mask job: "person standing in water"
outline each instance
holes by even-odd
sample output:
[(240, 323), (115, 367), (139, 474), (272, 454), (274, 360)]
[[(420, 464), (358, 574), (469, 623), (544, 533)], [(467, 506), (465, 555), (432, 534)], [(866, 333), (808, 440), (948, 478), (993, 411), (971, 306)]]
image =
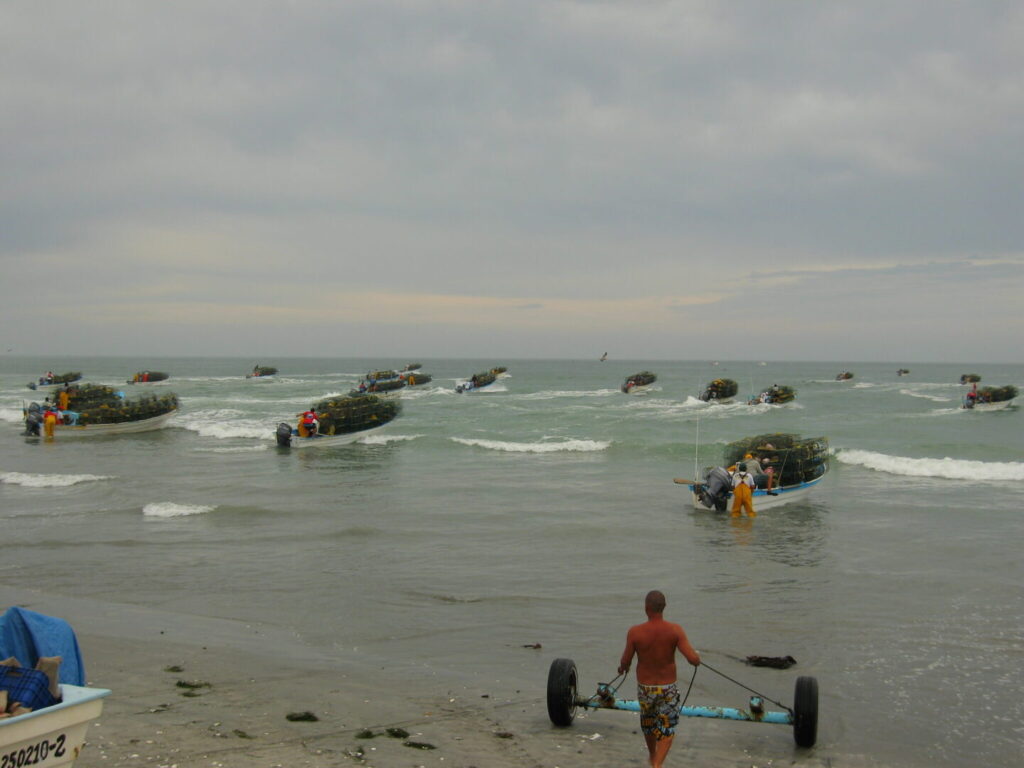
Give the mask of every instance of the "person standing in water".
[(634, 655), (638, 660), (636, 672), (641, 725), (652, 768), (661, 768), (672, 745), (680, 714), (680, 695), (676, 685), (677, 675), (675, 656), (677, 649), (694, 668), (701, 663), (700, 655), (691, 645), (682, 626), (664, 620), (663, 616), (666, 600), (662, 591), (652, 590), (645, 597), (646, 622), (634, 626), (629, 629), (618, 669), (619, 674), (628, 674)]

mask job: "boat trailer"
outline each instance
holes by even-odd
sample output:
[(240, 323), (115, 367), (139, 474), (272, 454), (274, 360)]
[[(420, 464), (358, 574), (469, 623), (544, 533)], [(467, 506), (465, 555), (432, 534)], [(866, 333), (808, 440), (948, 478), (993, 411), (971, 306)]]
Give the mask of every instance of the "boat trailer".
[[(796, 744), (801, 747), (812, 747), (816, 743), (818, 710), (818, 685), (815, 677), (801, 676), (796, 679), (793, 709), (773, 701), (787, 711), (765, 711), (765, 696), (755, 695), (750, 698), (748, 710), (727, 707), (687, 706), (684, 699), (679, 711), (680, 716), (711, 718), (788, 725), (792, 726)], [(608, 683), (598, 683), (596, 693), (588, 697), (579, 694), (577, 669), (574, 662), (567, 658), (557, 658), (550, 665), (547, 687), (547, 707), (550, 720), (557, 726), (571, 726), (578, 709), (610, 709), (640, 712), (639, 701), (623, 699), (616, 697), (617, 688)]]

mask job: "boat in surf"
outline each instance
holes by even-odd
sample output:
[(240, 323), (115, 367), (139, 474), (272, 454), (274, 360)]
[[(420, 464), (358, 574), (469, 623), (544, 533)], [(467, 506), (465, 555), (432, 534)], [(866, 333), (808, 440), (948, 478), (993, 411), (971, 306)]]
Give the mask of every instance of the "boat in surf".
[(705, 402), (723, 404), (731, 402), (738, 392), (739, 388), (737, 382), (731, 379), (723, 378), (717, 378), (708, 383), (699, 396), (699, 399)]
[(327, 398), (311, 406), (317, 415), (318, 421), (312, 434), (301, 422), (294, 427), (286, 422), (279, 423), (275, 435), (276, 444), (281, 447), (299, 449), (328, 447), (350, 444), (388, 425), (402, 412), (399, 400), (369, 394), (337, 398)]
[(674, 482), (687, 486), (691, 494), (693, 507), (699, 510), (726, 511), (732, 494), (731, 475), (728, 468), (743, 462), (748, 455), (758, 460), (764, 469), (773, 468), (772, 490), (767, 489), (767, 475), (756, 476), (758, 487), (753, 490), (753, 507), (757, 512), (804, 499), (821, 483), (829, 470), (829, 448), (827, 438), (817, 437), (805, 439), (793, 434), (775, 433), (745, 438), (727, 445), (723, 453), (723, 465), (705, 468), (699, 481), (677, 478)]
[(490, 369), (490, 373), (494, 375), (497, 378), (507, 378), (511, 376), (508, 372), (508, 368), (504, 366), (498, 366)]
[(910, 373), (909, 369), (901, 368), (897, 370), (897, 376), (901, 377), (907, 375)]
[(466, 393), (476, 391), (492, 385), (497, 380), (497, 375), (492, 370), (473, 374), (468, 381), (461, 382), (455, 386), (455, 393)]
[(82, 376), (81, 372), (68, 372), (58, 375), (50, 373), (40, 377), (37, 382), (31, 382), (27, 384), (28, 389), (45, 391), (52, 390), (63, 387), (65, 384), (69, 384), (80, 380)]
[(657, 375), (649, 371), (642, 371), (628, 377), (621, 386), (620, 388), (623, 393), (633, 395), (645, 394), (657, 380)]
[(46, 427), (47, 413), (54, 413), (58, 419), (53, 425), (53, 437), (59, 439), (66, 437), (85, 437), (139, 433), (162, 429), (180, 407), (176, 394), (150, 395), (135, 399), (126, 399), (123, 393), (104, 385), (81, 385), (69, 389), (66, 409), (58, 410), (50, 403), (43, 405), (33, 402), (24, 410), (25, 424), (25, 436), (32, 437), (49, 436)]
[(1002, 387), (986, 387), (971, 391), (963, 399), (962, 408), (970, 410), (1000, 410), (1010, 407), (1019, 394), (1017, 387), (1010, 385)]
[(774, 384), (770, 387), (763, 390), (756, 396), (750, 399), (748, 404), (754, 405), (758, 404), (779, 405), (791, 402), (796, 398), (796, 390), (788, 385), (780, 385)]
[(258, 378), (274, 376), (278, 373), (278, 368), (271, 366), (264, 366), (256, 365), (251, 373), (246, 374), (246, 378)]
[(981, 381), (981, 375), (974, 373), (969, 373), (961, 375), (959, 382), (961, 385), (971, 383), (977, 383)]
[(153, 383), (167, 380), (170, 376), (166, 372), (148, 371), (139, 371), (133, 375), (132, 379), (128, 379), (126, 383), (132, 384), (145, 383)]
[(850, 380), (850, 379), (854, 378), (854, 374), (849, 371), (843, 371), (836, 375), (835, 380), (838, 381)]

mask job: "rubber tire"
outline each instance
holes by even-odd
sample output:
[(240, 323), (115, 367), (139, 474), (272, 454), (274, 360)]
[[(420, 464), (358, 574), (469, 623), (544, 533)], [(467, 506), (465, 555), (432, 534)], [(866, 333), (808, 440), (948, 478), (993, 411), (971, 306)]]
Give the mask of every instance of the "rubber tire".
[(557, 658), (552, 663), (549, 670), (547, 689), (547, 706), (549, 717), (552, 723), (558, 726), (570, 726), (574, 720), (576, 708), (577, 682), (578, 678), (575, 664), (571, 659), (563, 658)]
[(797, 745), (801, 747), (812, 747), (816, 744), (818, 713), (818, 684), (816, 678), (808, 676), (801, 676), (796, 679), (794, 698), (794, 738)]

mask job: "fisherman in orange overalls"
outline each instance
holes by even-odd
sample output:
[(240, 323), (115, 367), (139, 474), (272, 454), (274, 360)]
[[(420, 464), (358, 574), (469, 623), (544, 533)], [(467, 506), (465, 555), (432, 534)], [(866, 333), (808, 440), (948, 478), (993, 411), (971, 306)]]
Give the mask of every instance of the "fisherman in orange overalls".
[(747, 516), (752, 518), (756, 516), (752, 501), (752, 490), (755, 484), (753, 477), (747, 470), (746, 462), (742, 462), (737, 465), (737, 469), (733, 476), (733, 491), (734, 499), (731, 514), (732, 518), (741, 516), (741, 509), (746, 510)]

